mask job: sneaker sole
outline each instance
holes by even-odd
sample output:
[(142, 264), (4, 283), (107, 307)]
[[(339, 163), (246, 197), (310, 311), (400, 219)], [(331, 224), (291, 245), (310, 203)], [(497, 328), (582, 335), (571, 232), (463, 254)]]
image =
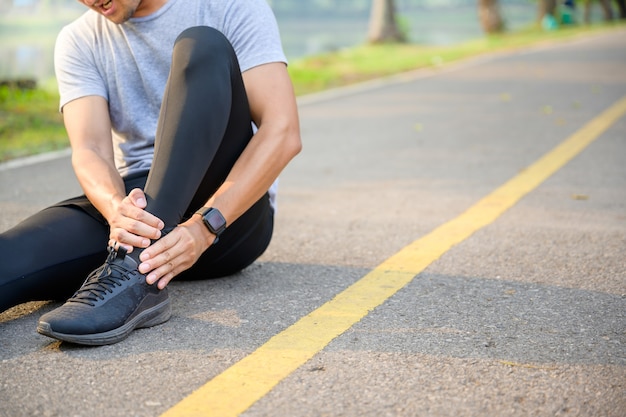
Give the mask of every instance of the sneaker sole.
[(63, 341), (78, 344), (95, 346), (113, 344), (121, 341), (127, 338), (133, 330), (141, 328), (147, 328), (161, 324), (169, 320), (171, 316), (171, 307), (169, 298), (162, 303), (144, 311), (139, 314), (130, 321), (115, 329), (106, 332), (94, 334), (77, 335), (54, 332), (51, 328), (50, 324), (46, 322), (39, 322), (37, 328), (37, 332), (43, 335)]

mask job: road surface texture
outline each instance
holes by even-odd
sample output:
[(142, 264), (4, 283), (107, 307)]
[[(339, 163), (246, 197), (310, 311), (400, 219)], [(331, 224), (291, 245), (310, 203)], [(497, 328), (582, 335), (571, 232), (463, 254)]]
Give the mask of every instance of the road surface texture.
[[(239, 414), (246, 416), (625, 416), (626, 401), (626, 31), (617, 31), (495, 55), (300, 99), (304, 150), (281, 176), (274, 242), (258, 262), (236, 276), (217, 280), (172, 283), (173, 317), (166, 325), (136, 331), (121, 344), (99, 347), (81, 347), (49, 339), (34, 332), (39, 317), (60, 303), (30, 302), (0, 314), (0, 417), (45, 416), (205, 416)], [(35, 210), (80, 192), (65, 153), (0, 165), (0, 230), (5, 230)]]

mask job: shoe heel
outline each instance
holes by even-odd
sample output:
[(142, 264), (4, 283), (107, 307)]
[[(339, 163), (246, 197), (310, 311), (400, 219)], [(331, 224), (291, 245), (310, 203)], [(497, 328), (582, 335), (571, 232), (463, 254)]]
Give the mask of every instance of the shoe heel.
[(168, 299), (165, 304), (164, 308), (160, 308), (154, 312), (157, 314), (153, 316), (152, 315), (148, 317), (146, 321), (136, 328), (146, 328), (158, 325), (163, 323), (169, 320), (171, 316), (171, 305)]

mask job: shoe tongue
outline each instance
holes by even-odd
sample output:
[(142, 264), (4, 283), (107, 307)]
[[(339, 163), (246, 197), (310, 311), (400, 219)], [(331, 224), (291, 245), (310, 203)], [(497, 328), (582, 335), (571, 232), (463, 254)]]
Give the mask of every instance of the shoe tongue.
[(119, 259), (123, 260), (125, 257), (127, 253), (127, 250), (123, 247), (121, 246), (120, 245), (116, 251), (116, 255), (115, 259)]
[(117, 250), (114, 258), (112, 263), (123, 266), (129, 269), (135, 269), (138, 267), (138, 263), (131, 256), (127, 256), (127, 250), (120, 246)]

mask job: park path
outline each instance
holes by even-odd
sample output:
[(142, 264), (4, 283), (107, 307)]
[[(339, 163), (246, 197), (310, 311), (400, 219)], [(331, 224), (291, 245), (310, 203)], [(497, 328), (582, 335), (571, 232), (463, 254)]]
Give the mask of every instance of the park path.
[[(626, 78), (626, 32), (617, 31), (521, 51), (493, 55), (362, 86), (303, 98), (300, 102), (304, 151), (282, 175), (274, 242), (259, 261), (233, 278), (171, 285), (175, 315), (163, 326), (136, 331), (128, 340), (113, 346), (86, 348), (57, 343), (35, 333), (36, 319), (57, 304), (28, 303), (0, 315), (0, 416), (142, 416), (225, 415), (240, 411), (246, 416), (549, 416), (621, 416), (626, 408)], [(79, 191), (65, 155), (36, 163), (0, 168), (0, 231), (29, 213)]]

